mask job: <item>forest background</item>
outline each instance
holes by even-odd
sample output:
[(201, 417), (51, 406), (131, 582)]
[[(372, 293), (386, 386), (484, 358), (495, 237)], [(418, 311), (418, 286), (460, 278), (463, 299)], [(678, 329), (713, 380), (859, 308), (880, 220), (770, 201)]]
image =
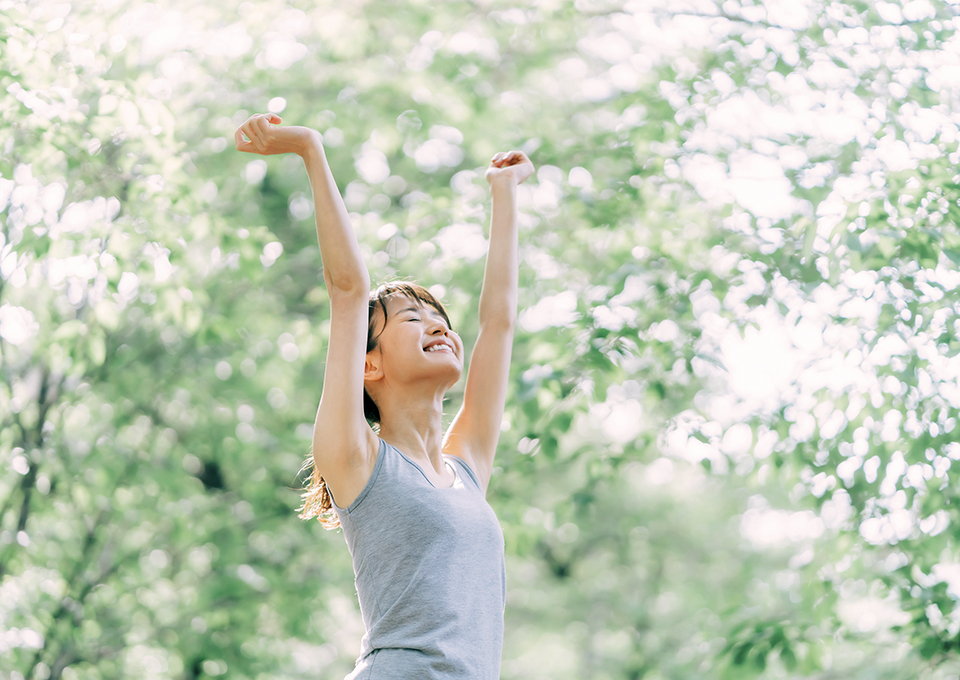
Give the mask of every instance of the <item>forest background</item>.
[(468, 345), (473, 336), (489, 203), (482, 172), (495, 150), (524, 149), (539, 169), (521, 191), (521, 306), (507, 410), (489, 499), (504, 527), (509, 575), (503, 679), (949, 678), (960, 672), (960, 573), (956, 427), (960, 402), (958, 95), (960, 91), (960, 3), (925, 0), (900, 3), (809, 0), (452, 1), (246, 2), (0, 0), (0, 615), (0, 678), (338, 678), (349, 672), (363, 633), (342, 535), (296, 519), (298, 488), (320, 390), (329, 315), (305, 174), (298, 158), (255, 158), (233, 150), (232, 131), (251, 113), (269, 111), (320, 130), (375, 281), (411, 275), (445, 299)]

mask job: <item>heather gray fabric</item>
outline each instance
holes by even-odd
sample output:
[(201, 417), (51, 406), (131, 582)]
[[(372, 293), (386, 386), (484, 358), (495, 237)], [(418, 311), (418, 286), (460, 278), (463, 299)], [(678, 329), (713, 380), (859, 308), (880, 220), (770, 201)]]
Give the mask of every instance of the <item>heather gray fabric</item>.
[(505, 599), (504, 545), (502, 532), (492, 508), (486, 502), (474, 471), (459, 457), (444, 456), (458, 477), (452, 488), (435, 488), (419, 466), (397, 449), (381, 440), (375, 467), (363, 491), (346, 510), (335, 505), (353, 562), (361, 611), (366, 630), (356, 668), (346, 680), (495, 680), (499, 679)]

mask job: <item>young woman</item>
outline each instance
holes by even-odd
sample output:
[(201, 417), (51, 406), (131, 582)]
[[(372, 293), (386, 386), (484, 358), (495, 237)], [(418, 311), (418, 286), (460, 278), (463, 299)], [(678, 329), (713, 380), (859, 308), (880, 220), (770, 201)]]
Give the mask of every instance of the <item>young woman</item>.
[(403, 283), (388, 284), (370, 293), (369, 274), (325, 156), (320, 133), (303, 127), (281, 127), (278, 115), (251, 116), (235, 133), (237, 150), (265, 155), (295, 153), (303, 158), (314, 195), (318, 237), (331, 310), (330, 341), (313, 442), (314, 475), (301, 517), (319, 516), (326, 526), (341, 526), (352, 556), (362, 616), (366, 629), (356, 667), (347, 679), (446, 680), (495, 680), (499, 678), (505, 598), (503, 537), (495, 515), (484, 497), (491, 476), (505, 400), (517, 304), (517, 187), (533, 173), (533, 165), (522, 152), (496, 153), (486, 173), (493, 197), (489, 247), (479, 305), (479, 332), (467, 375), (462, 406), (445, 434), (442, 429), (443, 394), (461, 378), (465, 350), (441, 303), (421, 286)]

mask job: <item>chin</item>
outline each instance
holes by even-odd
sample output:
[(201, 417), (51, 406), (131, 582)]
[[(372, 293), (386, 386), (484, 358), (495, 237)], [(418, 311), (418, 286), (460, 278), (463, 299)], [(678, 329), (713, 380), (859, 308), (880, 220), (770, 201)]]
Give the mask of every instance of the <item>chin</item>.
[(460, 379), (462, 375), (462, 367), (459, 365), (449, 367), (449, 370), (444, 372), (444, 374), (448, 379), (447, 389), (449, 389), (455, 385)]
[(451, 353), (444, 358), (436, 357), (427, 357), (429, 368), (425, 369), (430, 376), (436, 376), (441, 383), (446, 383), (448, 389), (458, 382), (463, 372), (463, 361), (457, 354)]

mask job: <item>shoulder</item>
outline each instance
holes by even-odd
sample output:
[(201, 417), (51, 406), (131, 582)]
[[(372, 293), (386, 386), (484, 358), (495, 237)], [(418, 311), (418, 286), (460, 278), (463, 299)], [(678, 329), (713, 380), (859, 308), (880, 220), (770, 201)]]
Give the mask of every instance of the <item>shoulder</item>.
[(338, 506), (342, 508), (349, 508), (366, 488), (382, 456), (384, 442), (370, 429), (369, 435), (363, 438), (363, 443), (354, 449), (347, 447), (332, 452), (331, 447), (320, 444), (319, 451), (315, 440), (314, 458), (317, 468), (335, 499)]
[(468, 446), (465, 446), (463, 440), (450, 435), (444, 443), (443, 449), (443, 453), (461, 464), (481, 492), (485, 494), (490, 475), (488, 474), (484, 475), (484, 470), (479, 466), (476, 458)]
[(484, 488), (476, 471), (465, 459), (459, 456), (451, 455), (446, 456), (457, 468), (461, 472), (465, 472), (467, 477), (477, 489), (483, 492)]

